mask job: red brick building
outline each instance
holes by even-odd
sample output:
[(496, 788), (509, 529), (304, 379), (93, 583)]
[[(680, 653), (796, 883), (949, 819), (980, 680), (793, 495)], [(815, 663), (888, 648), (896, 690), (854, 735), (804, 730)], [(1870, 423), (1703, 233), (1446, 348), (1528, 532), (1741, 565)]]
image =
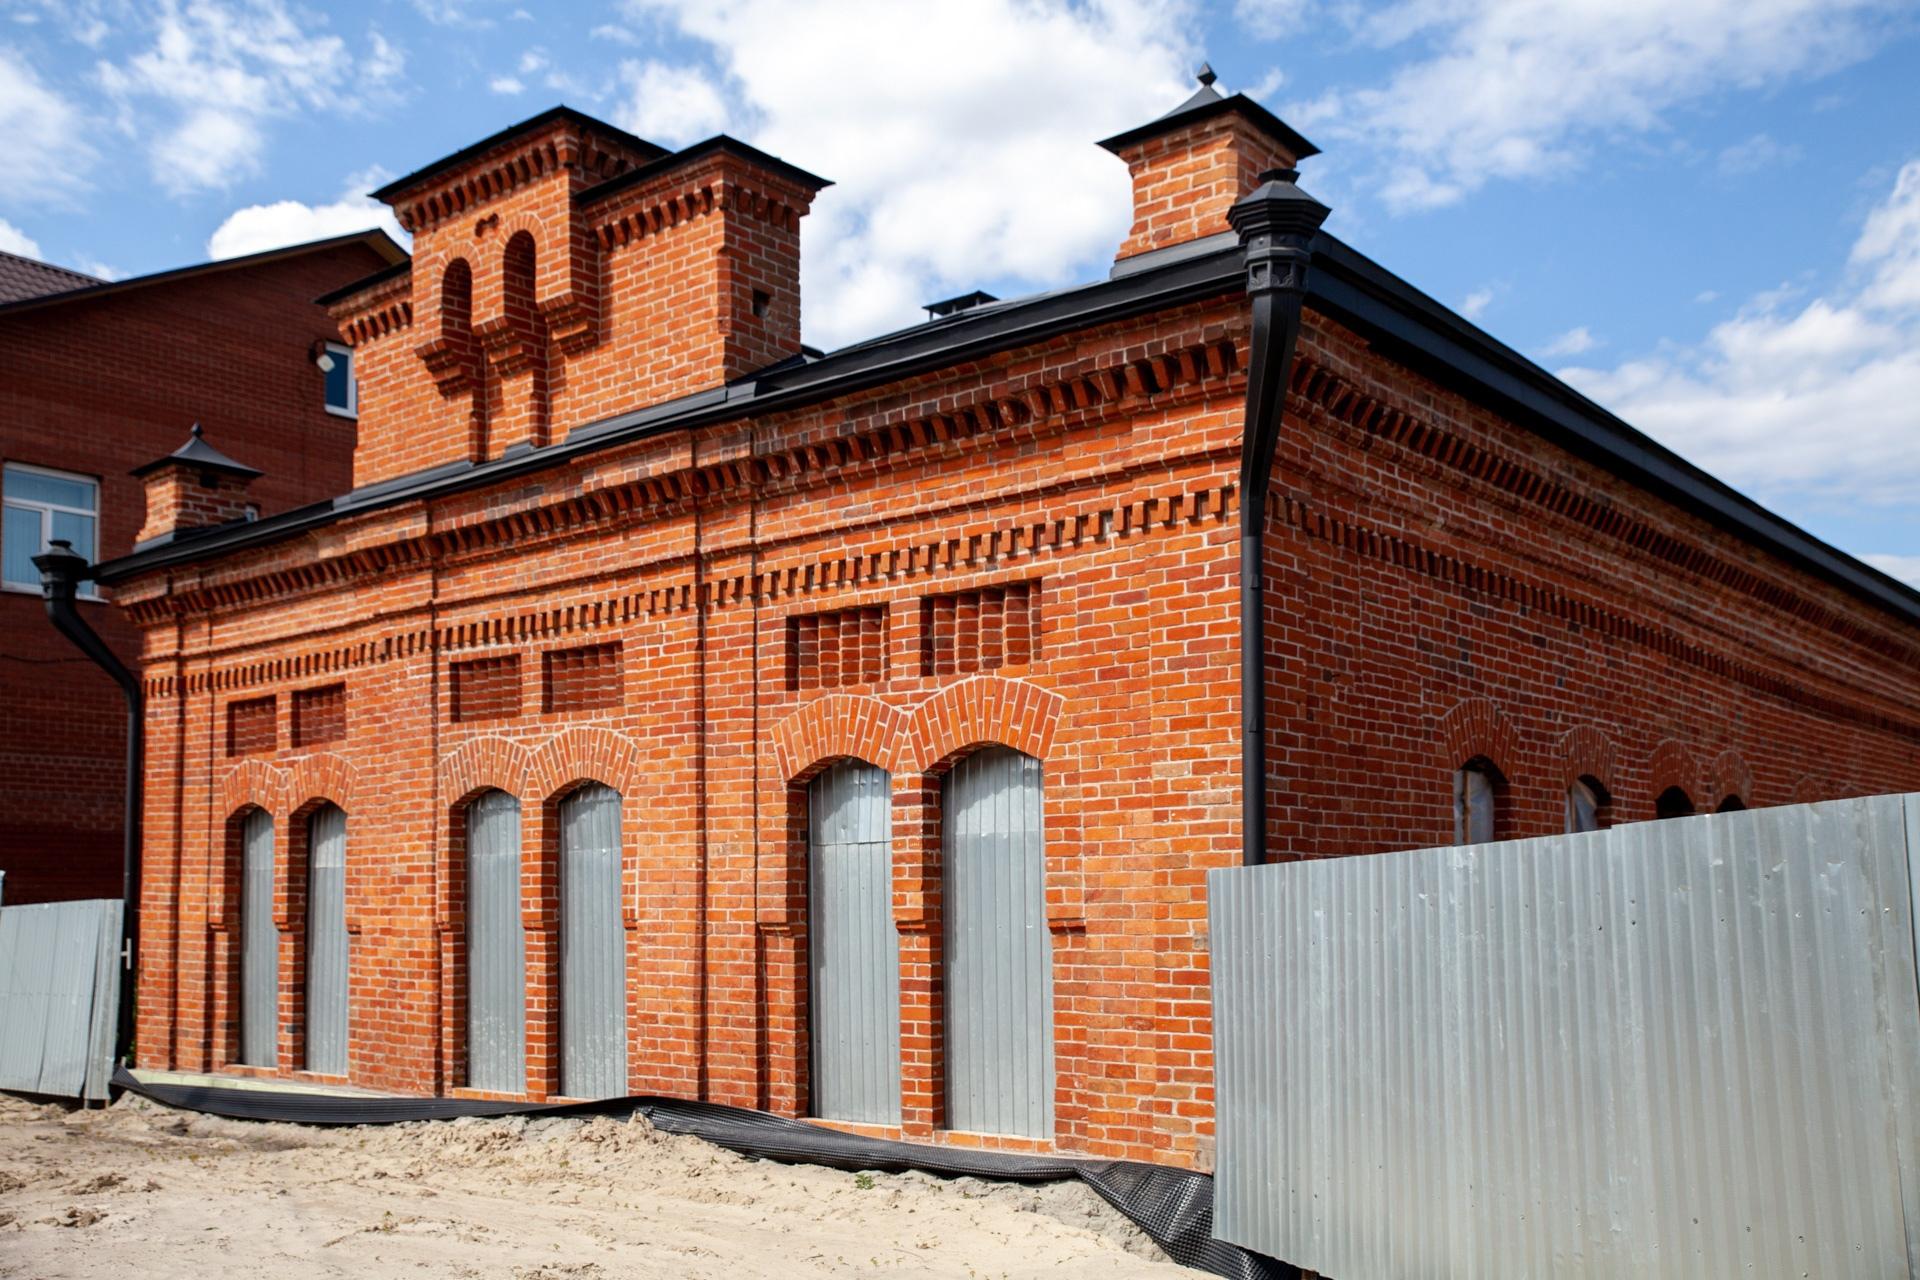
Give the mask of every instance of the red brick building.
[[(178, 445), (196, 421), (215, 439), (269, 471), (249, 493), (249, 502), (268, 515), (331, 496), (351, 483), (354, 418), (327, 410), (327, 376), (314, 363), (315, 345), (339, 338), (316, 297), (405, 256), (383, 233), (373, 232), (112, 283), (0, 253), (0, 465), (4, 466), (5, 522), (0, 534), (5, 589), (0, 592), (0, 864), (9, 903), (121, 895), (125, 712), (120, 691), (46, 625), (32, 561), (48, 536), (73, 538), (84, 555), (112, 558), (132, 552), (144, 509), (140, 482), (128, 470)], [(139, 651), (135, 630), (108, 606), (82, 606), (111, 645), (129, 661)], [(336, 381), (347, 372), (343, 346)]]
[[(1213, 1131), (1204, 872), (1241, 858), (1240, 470), (1249, 396), (1284, 368), (1277, 460), (1265, 485), (1266, 857), (1319, 857), (1655, 817), (1656, 807), (1755, 805), (1920, 787), (1920, 597), (1742, 499), (1327, 234), (1313, 238), (1297, 350), (1278, 366), (1257, 301), (1278, 284), (1226, 219), (1237, 200), (1301, 198), (1282, 172), (1314, 149), (1258, 105), (1205, 88), (1176, 112), (1106, 143), (1132, 170), (1137, 218), (1109, 278), (1037, 298), (964, 307), (921, 326), (823, 355), (801, 346), (797, 228), (822, 180), (725, 137), (672, 154), (571, 111), (551, 111), (396, 182), (381, 193), (415, 237), (414, 258), (331, 299), (361, 373), (362, 428), (350, 489), (332, 505), (184, 534), (100, 569), (141, 634), (150, 728), (139, 1063), (447, 1094), (660, 1093), (754, 1106), (933, 1141), (1119, 1155), (1209, 1167)], [(154, 472), (157, 538), (193, 477)], [(223, 477), (199, 498), (234, 513), (253, 490)]]

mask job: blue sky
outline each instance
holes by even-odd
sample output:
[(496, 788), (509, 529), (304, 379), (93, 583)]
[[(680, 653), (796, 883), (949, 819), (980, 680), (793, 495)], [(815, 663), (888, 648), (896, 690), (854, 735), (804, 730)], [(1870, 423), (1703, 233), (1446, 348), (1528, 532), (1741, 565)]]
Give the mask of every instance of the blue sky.
[(1332, 230), (1695, 461), (1839, 546), (1920, 583), (1920, 0), (1220, 0), (944, 0), (615, 0), (599, 5), (538, 5), (519, 0), (406, 0), (307, 7), (285, 0), (180, 0), (174, 3), (0, 1), (0, 247), (107, 275), (137, 274), (371, 224), (383, 215), (365, 190), (561, 100), (673, 146), (726, 130), (837, 181), (806, 223), (805, 290), (808, 340), (829, 347), (915, 320), (919, 303), (979, 286), (1005, 296), (1102, 275), (1128, 219), (1125, 168), (1092, 143), (1184, 98), (1201, 57), (1319, 143), (1302, 183), (1334, 207)]

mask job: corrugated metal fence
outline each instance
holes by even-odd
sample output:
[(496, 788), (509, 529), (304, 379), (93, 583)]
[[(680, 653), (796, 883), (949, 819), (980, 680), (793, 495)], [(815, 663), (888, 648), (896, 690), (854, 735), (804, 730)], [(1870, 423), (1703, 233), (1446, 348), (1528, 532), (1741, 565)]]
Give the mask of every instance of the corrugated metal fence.
[(103, 1100), (107, 1095), (119, 995), (123, 903), (118, 900), (90, 900), (0, 908), (0, 1089)]
[(1848, 1277), (1920, 1275), (1920, 1180), (1913, 1112), (1920, 1095), (1920, 1016), (1909, 849), (1920, 839), (1920, 797), (1880, 797), (1625, 826), (1576, 836), (1212, 872), (1210, 882), (1218, 1103), (1216, 1235), (1339, 1280), (1397, 1277)]

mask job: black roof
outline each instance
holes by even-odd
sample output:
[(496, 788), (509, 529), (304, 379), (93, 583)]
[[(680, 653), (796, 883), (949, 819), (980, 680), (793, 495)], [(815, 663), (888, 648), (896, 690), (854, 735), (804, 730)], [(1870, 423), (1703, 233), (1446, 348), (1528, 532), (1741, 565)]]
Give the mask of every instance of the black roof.
[(1320, 149), (1262, 105), (1243, 94), (1223, 95), (1213, 87), (1215, 77), (1210, 67), (1203, 64), (1198, 74), (1199, 88), (1183, 103), (1156, 119), (1104, 139), (1098, 145), (1116, 154), (1129, 146), (1174, 129), (1183, 128), (1222, 115), (1238, 113), (1278, 142), (1297, 160), (1318, 154)]
[(936, 319), (999, 301), (998, 296), (979, 290), (974, 290), (957, 296), (925, 304), (923, 309)]
[(179, 464), (191, 466), (200, 471), (210, 471), (251, 478), (263, 474), (259, 470), (238, 462), (213, 447), (204, 440), (202, 427), (196, 422), (191, 428), (188, 440), (171, 453), (135, 468), (129, 474), (136, 477), (143, 477), (168, 465)]
[(353, 295), (372, 286), (408, 273), (412, 266), (411, 256), (407, 255), (397, 262), (379, 271), (328, 292), (314, 299), (316, 305), (324, 306)]
[(565, 121), (603, 134), (646, 157), (659, 157), (668, 153), (665, 148), (565, 105), (558, 105), (508, 127), (392, 181), (370, 193), (373, 198), (391, 202), (391, 198), (444, 172), (518, 137), (541, 129), (557, 121)]
[(582, 191), (575, 198), (577, 203), (586, 204), (707, 155), (724, 152), (750, 161), (814, 191), (833, 185), (832, 181), (818, 176), (725, 134), (719, 134), (675, 152), (662, 154), (653, 160)]

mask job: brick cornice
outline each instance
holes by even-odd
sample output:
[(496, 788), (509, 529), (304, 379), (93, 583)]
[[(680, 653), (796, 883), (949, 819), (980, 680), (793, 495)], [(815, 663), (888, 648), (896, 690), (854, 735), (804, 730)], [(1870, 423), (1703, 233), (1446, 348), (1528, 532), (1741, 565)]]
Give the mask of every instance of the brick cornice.
[(575, 171), (577, 182), (595, 182), (619, 176), (635, 166), (635, 157), (576, 126), (560, 126), (543, 133), (511, 140), (486, 154), (437, 176), (394, 202), (395, 215), (407, 232), (417, 233), (497, 199), (526, 184), (565, 171)]

